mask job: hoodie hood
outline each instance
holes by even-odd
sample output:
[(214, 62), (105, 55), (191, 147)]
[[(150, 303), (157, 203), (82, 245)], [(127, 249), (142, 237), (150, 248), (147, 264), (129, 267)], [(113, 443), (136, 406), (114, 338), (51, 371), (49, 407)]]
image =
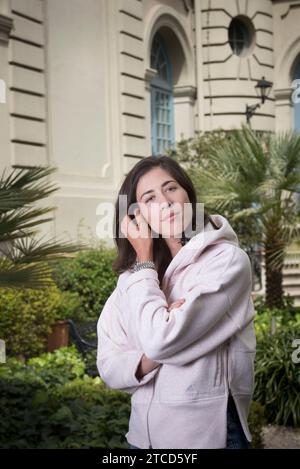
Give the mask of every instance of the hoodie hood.
[(163, 289), (166, 288), (167, 284), (177, 271), (196, 261), (204, 250), (210, 245), (222, 243), (227, 243), (239, 246), (238, 237), (226, 218), (220, 214), (209, 215), (219, 228), (215, 229), (209, 220), (202, 231), (192, 237), (178, 252), (171, 261), (164, 275), (162, 285)]

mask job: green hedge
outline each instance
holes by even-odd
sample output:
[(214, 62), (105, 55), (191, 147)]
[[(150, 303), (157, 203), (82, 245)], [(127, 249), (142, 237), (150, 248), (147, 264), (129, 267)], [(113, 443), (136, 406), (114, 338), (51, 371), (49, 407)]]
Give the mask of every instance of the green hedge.
[(47, 338), (53, 323), (58, 319), (63, 319), (67, 317), (78, 319), (82, 317), (81, 305), (77, 295), (73, 293), (65, 292), (61, 292), (55, 285), (46, 289), (34, 290), (30, 289), (24, 290), (0, 289), (0, 338), (6, 341), (7, 356), (16, 356), (21, 355), (27, 358), (36, 356), (46, 351), (47, 347)]
[(265, 410), (264, 406), (254, 400), (251, 402), (250, 409), (248, 419), (249, 428), (252, 436), (251, 448), (264, 448), (263, 436), (262, 432), (264, 424), (266, 423)]
[(107, 299), (115, 288), (118, 276), (112, 269), (112, 264), (116, 257), (116, 250), (113, 248), (108, 248), (103, 242), (99, 242), (99, 248), (79, 253), (74, 259), (64, 260), (58, 263), (54, 275), (56, 283), (62, 291), (68, 291), (77, 293), (81, 300), (84, 315), (86, 320), (97, 320)]
[(270, 334), (274, 328), (276, 331), (293, 327), (300, 327), (300, 308), (294, 306), (294, 298), (288, 294), (283, 296), (283, 306), (280, 308), (269, 308), (267, 307), (263, 297), (259, 297), (255, 299), (254, 303), (256, 314), (254, 319), (256, 335), (258, 340), (261, 338), (263, 340), (266, 334)]
[(282, 308), (268, 308), (262, 296), (254, 301), (256, 315), (254, 320), (257, 340), (257, 344), (255, 364), (255, 384), (254, 399), (264, 406), (267, 423), (300, 427), (300, 368), (299, 363), (293, 363), (292, 354), (296, 350), (293, 344), (295, 339), (300, 339), (300, 308), (294, 306), (294, 299), (289, 295), (284, 295)]
[(255, 367), (255, 384), (254, 399), (261, 403), (265, 408), (265, 412), (268, 423), (274, 423), (280, 425), (288, 425), (296, 427), (300, 427), (300, 364), (293, 361), (291, 356), (296, 349), (293, 345), (295, 339), (299, 339), (299, 327), (295, 325), (287, 327), (280, 327), (275, 334), (265, 333), (258, 339), (257, 344)]
[(28, 357), (38, 355), (45, 350), (48, 334), (51, 330), (51, 324), (55, 321), (57, 308), (59, 307), (60, 299), (60, 293), (57, 288), (53, 287), (52, 288), (39, 290), (21, 290), (1, 289), (0, 296), (0, 337), (5, 340), (6, 344), (7, 354), (12, 356), (21, 355)]
[(29, 360), (24, 364), (14, 359), (10, 359), (7, 364), (0, 367), (0, 413), (1, 417), (0, 436), (0, 448), (127, 448), (127, 443), (125, 437), (128, 427), (128, 420), (130, 413), (130, 396), (120, 391), (109, 390), (99, 377), (93, 379), (85, 374), (83, 361), (73, 346)]

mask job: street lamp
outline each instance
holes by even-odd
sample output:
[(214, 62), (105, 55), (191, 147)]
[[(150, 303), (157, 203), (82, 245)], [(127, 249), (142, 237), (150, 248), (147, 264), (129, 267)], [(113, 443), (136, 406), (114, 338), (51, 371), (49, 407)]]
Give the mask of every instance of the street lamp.
[[(261, 102), (263, 105), (266, 99), (269, 95), (272, 86), (272, 82), (265, 80), (265, 77), (262, 77), (262, 79), (258, 80), (256, 85), (255, 87), (257, 96), (261, 99)], [(250, 106), (246, 104), (246, 111), (247, 123), (250, 124), (250, 120), (254, 113), (256, 109), (260, 107), (260, 103), (253, 105)]]

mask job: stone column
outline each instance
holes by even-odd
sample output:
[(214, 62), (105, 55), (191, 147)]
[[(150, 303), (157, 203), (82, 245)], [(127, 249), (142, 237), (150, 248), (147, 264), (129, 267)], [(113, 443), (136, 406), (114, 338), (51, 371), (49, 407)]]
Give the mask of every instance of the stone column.
[(197, 91), (195, 86), (174, 86), (173, 90), (174, 102), (174, 106), (175, 140), (176, 142), (183, 138), (187, 138), (194, 137), (195, 127), (194, 109), (196, 96), (196, 91)]

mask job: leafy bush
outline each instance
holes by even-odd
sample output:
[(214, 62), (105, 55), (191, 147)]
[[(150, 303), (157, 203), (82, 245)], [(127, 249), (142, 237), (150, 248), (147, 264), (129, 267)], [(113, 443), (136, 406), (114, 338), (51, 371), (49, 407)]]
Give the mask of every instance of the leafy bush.
[(262, 429), (266, 422), (265, 414), (265, 410), (263, 406), (259, 403), (253, 400), (251, 403), (248, 420), (249, 426), (250, 431), (252, 435), (252, 439), (251, 446), (253, 448), (264, 448), (262, 433)]
[(47, 336), (51, 329), (51, 324), (55, 321), (56, 313), (60, 300), (60, 292), (56, 287), (39, 290), (20, 290), (16, 291), (9, 289), (1, 289), (0, 312), (0, 337), (6, 341), (7, 355), (23, 355), (26, 357), (37, 355), (45, 351)]
[(0, 378), (11, 379), (18, 378), (23, 379), (26, 372), (26, 377), (37, 379), (41, 383), (47, 387), (61, 385), (77, 378), (82, 378), (85, 374), (85, 367), (80, 355), (74, 346), (69, 347), (65, 347), (57, 350), (53, 353), (45, 353), (40, 356), (28, 359), (25, 363), (15, 358), (9, 358), (6, 364), (0, 366)]
[(294, 306), (294, 298), (287, 294), (283, 298), (283, 306), (279, 308), (268, 308), (263, 297), (259, 297), (254, 300), (256, 315), (254, 321), (257, 340), (257, 347), (255, 363), (255, 384), (254, 399), (264, 406), (266, 422), (274, 424), (300, 426), (300, 401), (299, 397), (300, 381), (300, 369), (298, 364), (292, 362), (292, 354), (295, 350), (292, 342), (299, 337), (300, 315), (300, 308)]
[(294, 298), (288, 294), (283, 296), (283, 306), (280, 308), (272, 307), (274, 308), (268, 308), (263, 297), (258, 297), (254, 300), (254, 304), (256, 313), (254, 321), (257, 338), (264, 337), (264, 334), (284, 328), (295, 327), (300, 326), (300, 308), (295, 306), (294, 305)]
[(262, 332), (257, 344), (255, 371), (255, 382), (254, 399), (264, 406), (268, 423), (274, 423), (280, 425), (300, 426), (300, 368), (299, 363), (294, 363), (292, 359), (292, 355), (295, 350), (293, 344), (295, 339), (299, 339), (299, 328), (295, 325), (287, 327), (282, 326), (273, 334)]
[(99, 248), (80, 253), (73, 259), (66, 259), (58, 263), (54, 276), (56, 282), (59, 288), (63, 291), (76, 292), (80, 297), (85, 320), (97, 320), (107, 299), (114, 289), (117, 282), (117, 275), (112, 269), (112, 264), (116, 256), (116, 252), (114, 248), (107, 248), (104, 243), (100, 242)]
[(211, 146), (217, 143), (222, 144), (227, 140), (231, 138), (231, 131), (225, 131), (222, 127), (209, 132), (197, 131), (195, 133), (195, 137), (183, 138), (176, 142), (175, 146), (167, 150), (166, 153), (171, 157), (181, 163), (182, 166), (186, 165), (191, 168), (199, 166), (199, 158), (206, 159), (211, 151)]
[(0, 367), (0, 393), (2, 397), (0, 401), (1, 426), (0, 431), (0, 448), (127, 448), (125, 434), (128, 428), (128, 421), (130, 413), (130, 396), (120, 391), (108, 389), (99, 377), (93, 379), (84, 374), (84, 365), (80, 356), (74, 347), (68, 347), (30, 360), (25, 364), (13, 359), (9, 359), (7, 364)]
[(93, 350), (87, 351), (82, 358), (85, 366), (86, 374), (92, 377), (96, 377), (99, 376), (99, 373), (96, 362), (97, 354), (97, 348)]
[(78, 318), (82, 318), (81, 304), (76, 293), (62, 292), (55, 285), (46, 289), (33, 290), (31, 289), (23, 290), (0, 289), (0, 338), (6, 341), (7, 356), (16, 356), (21, 355), (27, 358), (36, 356), (46, 351), (48, 334), (50, 333), (52, 324), (58, 319), (64, 319), (67, 317)]
[(85, 314), (83, 310), (80, 297), (77, 292), (63, 291), (58, 290), (60, 293), (60, 301), (56, 310), (56, 320), (72, 319), (76, 321), (85, 321)]

